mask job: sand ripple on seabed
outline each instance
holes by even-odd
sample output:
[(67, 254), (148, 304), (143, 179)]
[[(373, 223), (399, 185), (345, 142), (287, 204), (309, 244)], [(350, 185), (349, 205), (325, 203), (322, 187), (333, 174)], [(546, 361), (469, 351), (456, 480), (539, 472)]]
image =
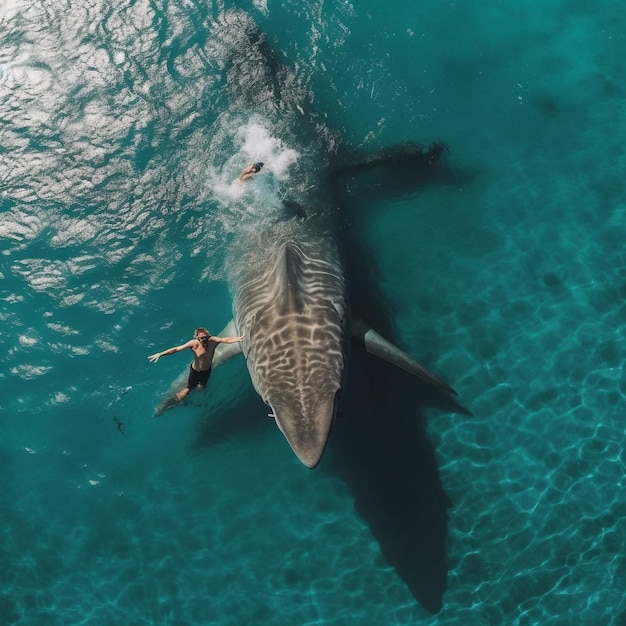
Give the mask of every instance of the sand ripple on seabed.
[[(539, 623), (583, 615), (610, 615), (624, 601), (614, 582), (625, 570), (618, 556), (626, 544), (622, 493), (626, 466), (626, 440), (620, 410), (625, 393), (626, 339), (623, 299), (623, 253), (611, 233), (626, 231), (623, 212), (613, 208), (603, 220), (596, 216), (579, 223), (574, 216), (550, 215), (544, 205), (542, 220), (508, 215), (491, 226), (502, 245), (476, 259), (467, 256), (458, 271), (468, 280), (463, 302), (457, 302), (444, 280), (437, 283), (440, 296), (431, 309), (400, 310), (398, 328), (435, 328), (435, 338), (415, 346), (433, 351), (438, 342), (450, 347), (436, 364), (461, 394), (461, 401), (473, 415), (439, 414), (428, 423), (439, 458), (443, 484), (454, 505), (451, 516), (449, 589), (454, 590), (454, 599), (492, 623), (506, 622), (512, 614)], [(494, 189), (489, 197), (480, 200), (490, 207), (510, 202), (511, 186), (502, 199)], [(565, 206), (574, 206), (569, 193), (563, 189)], [(590, 602), (589, 580), (596, 591)], [(411, 281), (406, 271), (401, 280)], [(420, 250), (426, 259), (430, 250)]]
[[(366, 618), (368, 601), (389, 602), (400, 612), (414, 613), (417, 607), (408, 605), (405, 594), (390, 587), (389, 572), (363, 522), (351, 514), (353, 505), (345, 486), (335, 478), (320, 475), (315, 483), (298, 471), (286, 482), (282, 474), (294, 463), (288, 453), (278, 459), (263, 441), (259, 453), (226, 444), (212, 448), (210, 456), (186, 457), (185, 464), (166, 463), (161, 469), (137, 468), (137, 476), (117, 473), (116, 477), (103, 476), (98, 484), (73, 496), (81, 502), (81, 520), (68, 524), (75, 511), (51, 511), (46, 529), (38, 537), (38, 564), (25, 559), (16, 565), (11, 584), (5, 587), (16, 601), (6, 602), (14, 613), (23, 613), (25, 619), (34, 619), (46, 612), (62, 623), (83, 618), (141, 623), (176, 623), (183, 620), (199, 624), (231, 614), (251, 623), (284, 623), (284, 619), (341, 619)], [(251, 459), (266, 479), (250, 485)], [(219, 488), (213, 488), (207, 477), (221, 471), (227, 476)], [(242, 507), (236, 494), (245, 489), (255, 506)], [(201, 488), (211, 507), (193, 505)], [(125, 485), (129, 494), (111, 492), (110, 481)], [(320, 529), (326, 538), (323, 550), (318, 549)], [(363, 571), (369, 571), (366, 590), (363, 585)], [(275, 527), (285, 530), (277, 538)], [(297, 496), (299, 506), (291, 505)], [(23, 533), (13, 539), (24, 540)]]

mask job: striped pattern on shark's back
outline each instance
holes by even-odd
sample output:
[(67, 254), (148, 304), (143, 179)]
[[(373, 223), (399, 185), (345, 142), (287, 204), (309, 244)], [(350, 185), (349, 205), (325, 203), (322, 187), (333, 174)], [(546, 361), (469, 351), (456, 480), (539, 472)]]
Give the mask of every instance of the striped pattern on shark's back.
[(334, 395), (342, 382), (345, 354), (344, 338), (346, 309), (344, 277), (338, 255), (327, 239), (312, 241), (299, 240), (282, 243), (272, 265), (266, 264), (248, 268), (251, 275), (235, 296), (235, 311), (238, 329), (247, 336), (246, 357), (253, 373), (253, 384), (263, 399), (270, 404), (288, 394), (298, 396), (305, 405), (307, 393)]

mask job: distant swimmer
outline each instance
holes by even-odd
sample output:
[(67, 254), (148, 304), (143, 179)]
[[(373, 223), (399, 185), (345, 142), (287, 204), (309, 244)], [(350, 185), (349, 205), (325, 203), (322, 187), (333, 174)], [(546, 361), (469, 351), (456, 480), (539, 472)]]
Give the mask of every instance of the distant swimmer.
[(124, 434), (124, 432), (122, 428), (123, 427), (123, 423), (121, 423), (117, 417), (113, 417), (113, 420), (118, 430), (121, 434)]
[(263, 162), (258, 162), (249, 165), (243, 169), (238, 178), (240, 182), (244, 182), (249, 179), (253, 177), (253, 175), (260, 172), (264, 164)]
[(179, 403), (195, 388), (204, 388), (210, 377), (213, 356), (218, 343), (232, 343), (241, 342), (245, 336), (233, 337), (223, 337), (211, 336), (208, 330), (204, 328), (197, 328), (193, 339), (183, 344), (152, 355), (147, 358), (155, 364), (160, 357), (173, 354), (191, 348), (195, 356), (190, 366), (187, 386), (182, 389), (174, 396), (166, 400), (156, 412), (160, 414)]

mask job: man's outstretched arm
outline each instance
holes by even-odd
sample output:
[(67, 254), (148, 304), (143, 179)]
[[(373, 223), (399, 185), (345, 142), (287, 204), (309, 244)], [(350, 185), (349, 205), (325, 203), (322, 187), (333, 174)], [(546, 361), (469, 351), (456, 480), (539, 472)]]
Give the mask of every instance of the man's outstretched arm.
[(211, 339), (217, 343), (235, 343), (240, 342), (244, 339), (245, 335), (240, 335), (242, 336), (234, 337), (227, 337), (221, 338), (223, 337), (212, 336)]
[(148, 358), (151, 362), (156, 363), (160, 357), (170, 355), (183, 350), (190, 348), (192, 348), (196, 341), (195, 339), (187, 342), (179, 346), (173, 347), (161, 352), (148, 356)]

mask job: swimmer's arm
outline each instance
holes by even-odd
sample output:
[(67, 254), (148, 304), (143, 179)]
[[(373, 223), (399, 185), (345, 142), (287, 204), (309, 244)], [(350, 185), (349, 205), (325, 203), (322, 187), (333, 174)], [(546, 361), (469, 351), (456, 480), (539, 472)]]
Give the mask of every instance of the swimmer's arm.
[(254, 173), (252, 172), (246, 172), (248, 173), (244, 173), (240, 174), (239, 179), (240, 182), (244, 182), (254, 176)]
[(161, 352), (148, 356), (148, 358), (151, 362), (156, 363), (160, 357), (170, 355), (181, 351), (186, 349), (191, 348), (197, 343), (197, 340), (193, 339), (179, 346), (173, 347)]
[(212, 335), (211, 340), (216, 342), (217, 343), (235, 343), (240, 342), (244, 339), (245, 335), (240, 335), (242, 336), (234, 337), (221, 337), (213, 336)]

